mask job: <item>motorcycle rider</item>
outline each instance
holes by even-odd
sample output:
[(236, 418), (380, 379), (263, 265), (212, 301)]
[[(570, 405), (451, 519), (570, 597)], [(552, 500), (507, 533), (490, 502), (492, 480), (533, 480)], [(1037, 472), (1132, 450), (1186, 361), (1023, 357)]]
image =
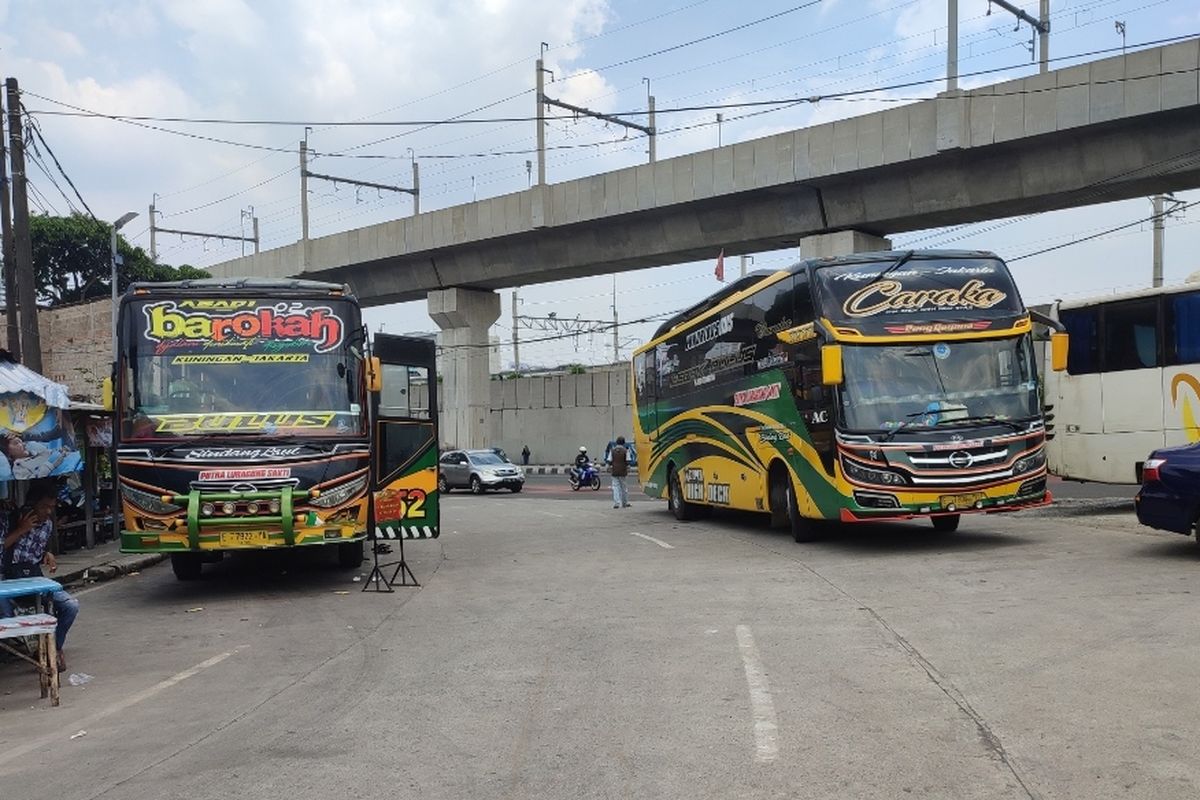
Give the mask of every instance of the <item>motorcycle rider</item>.
[(587, 447), (581, 446), (575, 460), (574, 470), (574, 474), (577, 480), (581, 482), (583, 478), (584, 470), (590, 466), (590, 458), (587, 453)]

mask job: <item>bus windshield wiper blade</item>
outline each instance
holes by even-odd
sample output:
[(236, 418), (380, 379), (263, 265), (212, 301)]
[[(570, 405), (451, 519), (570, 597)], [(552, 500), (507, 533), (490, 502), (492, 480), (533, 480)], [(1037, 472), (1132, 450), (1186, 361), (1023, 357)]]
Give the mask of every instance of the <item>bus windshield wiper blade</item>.
[(908, 250), (902, 254), (858, 291), (861, 291), (874, 285), (882, 280), (901, 266), (913, 257), (916, 251), (914, 250)]
[(994, 415), (982, 415), (978, 416), (972, 416), (960, 417), (944, 420), (939, 420), (938, 425), (951, 425), (959, 423), (983, 422), (1009, 426), (1013, 431), (1022, 432), (1026, 429), (1026, 426), (1013, 420), (1000, 418)]

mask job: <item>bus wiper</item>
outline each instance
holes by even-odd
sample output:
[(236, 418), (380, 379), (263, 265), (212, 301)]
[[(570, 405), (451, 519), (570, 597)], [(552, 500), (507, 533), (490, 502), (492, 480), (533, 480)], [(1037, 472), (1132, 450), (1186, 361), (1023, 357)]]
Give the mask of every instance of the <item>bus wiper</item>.
[(901, 266), (913, 257), (916, 251), (914, 250), (908, 250), (902, 254), (894, 261), (866, 284), (858, 291), (862, 291), (869, 287), (874, 285), (882, 280)]
[(976, 416), (957, 417), (952, 419), (943, 420), (939, 420), (938, 425), (976, 422), (984, 422), (1004, 425), (1009, 427), (1016, 432), (1023, 432), (1027, 428), (1022, 424), (1009, 419), (1000, 418), (995, 415), (980, 415)]

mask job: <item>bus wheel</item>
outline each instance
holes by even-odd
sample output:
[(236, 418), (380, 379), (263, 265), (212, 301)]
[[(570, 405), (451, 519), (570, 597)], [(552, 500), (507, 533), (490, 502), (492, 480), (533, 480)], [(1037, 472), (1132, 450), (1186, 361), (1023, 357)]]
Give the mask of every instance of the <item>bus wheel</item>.
[(202, 563), (201, 553), (173, 553), (171, 557), (172, 569), (177, 579), (181, 581), (197, 580), (201, 577)]
[(961, 515), (957, 514), (951, 514), (949, 515), (936, 516), (931, 518), (932, 524), (935, 531), (941, 533), (951, 533), (956, 531), (959, 526)]
[(685, 500), (684, 498), (681, 480), (677, 471), (672, 468), (669, 473), (668, 478), (669, 489), (668, 494), (668, 502), (670, 510), (677, 520), (684, 521), (694, 519), (697, 511), (696, 505)]
[(338, 562), (340, 567), (346, 569), (352, 569), (360, 567), (364, 559), (364, 551), (363, 540), (341, 543), (337, 545), (338, 549)]
[(799, 511), (793, 487), (789, 481), (786, 490), (786, 496), (788, 520), (794, 541), (798, 543), (805, 543), (815, 541), (818, 537), (819, 531), (816, 523), (802, 516)]

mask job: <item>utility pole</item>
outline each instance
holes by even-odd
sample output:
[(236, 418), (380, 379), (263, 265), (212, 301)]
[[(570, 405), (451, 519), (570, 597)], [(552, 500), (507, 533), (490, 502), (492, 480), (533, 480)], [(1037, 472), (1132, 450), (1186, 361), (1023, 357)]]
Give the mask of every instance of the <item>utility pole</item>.
[(156, 216), (156, 202), (157, 194), (152, 195), (152, 201), (148, 207), (150, 226), (150, 239), (149, 241), (150, 251), (151, 262), (157, 264), (156, 228), (155, 226)]
[(0, 110), (0, 234), (3, 238), (3, 272), (7, 327), (7, 350), (15, 357), (20, 358), (20, 340), (16, 298), (17, 298), (14, 249), (8, 175), (7, 170), (7, 147), (4, 137), (6, 126)]
[[(536, 62), (535, 70), (536, 74), (536, 128), (538, 175), (538, 186), (545, 185), (546, 181), (545, 146), (545, 109), (544, 76), (545, 72), (543, 59), (539, 57)], [(542, 53), (547, 48), (547, 44), (542, 42)]]
[(1040, 0), (1039, 21), (1042, 27), (1039, 41), (1040, 49), (1040, 73), (1045, 73), (1048, 71), (1049, 53), (1050, 11), (1050, 0)]
[(747, 267), (748, 263), (753, 263), (754, 259), (753, 256), (743, 255), (739, 256), (740, 264), (740, 277), (744, 278), (747, 274)]
[(514, 365), (514, 371), (518, 377), (520, 373), (519, 342), (519, 334), (517, 322), (518, 297), (518, 293), (515, 288), (512, 293), (512, 317), (513, 321), (512, 330), (512, 338)]
[[(306, 131), (306, 138), (300, 142), (299, 154), (300, 158), (302, 237), (302, 243), (305, 254), (305, 262), (307, 262), (307, 248), (309, 233), (308, 188), (308, 168), (307, 135)], [(302, 266), (307, 267), (307, 263)]]
[(619, 324), (616, 300), (616, 276), (614, 273), (613, 277), (612, 300), (613, 326), (613, 363), (620, 363), (619, 338)]
[(948, 0), (948, 34), (946, 91), (951, 92), (956, 91), (958, 87), (958, 0)]
[(655, 99), (651, 93), (651, 82), (649, 78), (642, 79), (646, 86), (647, 90), (648, 110), (649, 144), (649, 163), (656, 163), (656, 142), (655, 111)]
[(1157, 288), (1162, 286), (1163, 280), (1164, 232), (1164, 195), (1159, 194), (1152, 197), (1153, 209), (1153, 258), (1152, 287)]
[(42, 364), (36, 302), (36, 286), (32, 254), (27, 189), (28, 185), (26, 170), (21, 115), (20, 92), (17, 79), (8, 77), (6, 84), (8, 105), (10, 157), (12, 170), (14, 267), (16, 274), (22, 349), (20, 361), (38, 374), (42, 371)]
[(722, 146), (722, 131), (723, 113), (716, 113), (716, 121), (718, 136), (718, 148)]
[(413, 154), (411, 165), (412, 167), (412, 179), (413, 189), (412, 194), (414, 206), (413, 209), (413, 216), (419, 215), (420, 189), (419, 163)]

